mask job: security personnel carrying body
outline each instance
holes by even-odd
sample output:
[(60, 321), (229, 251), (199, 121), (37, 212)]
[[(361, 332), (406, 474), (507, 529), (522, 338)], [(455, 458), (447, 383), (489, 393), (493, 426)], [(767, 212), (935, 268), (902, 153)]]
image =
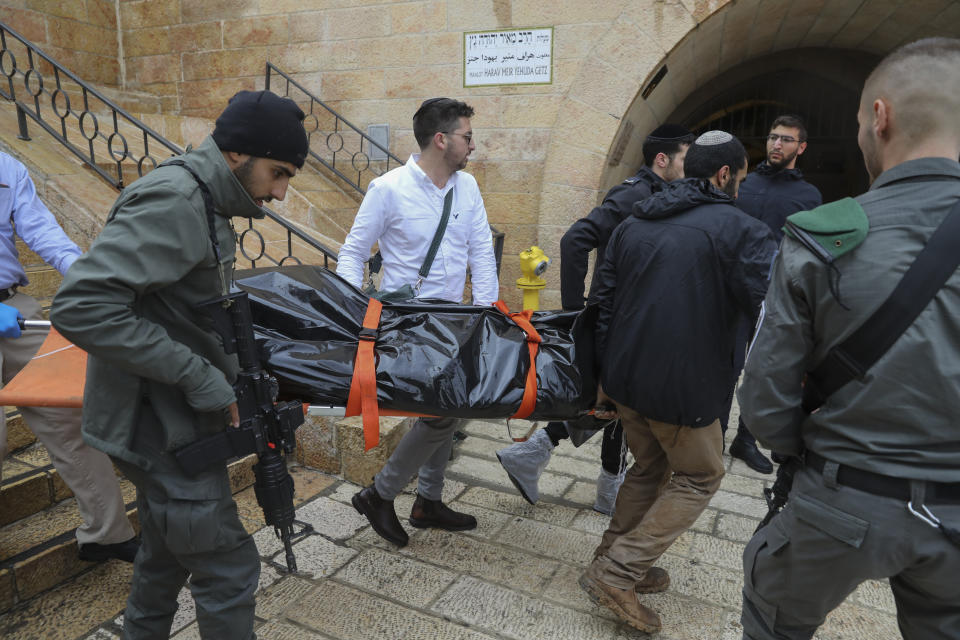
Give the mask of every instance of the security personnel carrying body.
[[(752, 538), (744, 552), (744, 591), (742, 618), (745, 639), (810, 639), (827, 616), (864, 580), (888, 578), (897, 604), (899, 629), (905, 639), (960, 638), (960, 608), (956, 588), (960, 565), (960, 431), (957, 427), (960, 404), (960, 270), (954, 270), (936, 296), (866, 372), (829, 395), (817, 411), (808, 414), (801, 406), (803, 374), (816, 368), (830, 350), (856, 331), (886, 300), (960, 197), (960, 39), (933, 38), (906, 45), (887, 56), (866, 80), (860, 103), (858, 140), (872, 184), (867, 193), (803, 214), (835, 250), (826, 261), (787, 232), (774, 266), (760, 326), (749, 353), (739, 399), (746, 422), (759, 440), (779, 454), (804, 455), (805, 465), (796, 475), (786, 508)], [(848, 250), (841, 247), (861, 238), (863, 243)], [(865, 222), (858, 233), (857, 215)]]
[(201, 638), (251, 639), (260, 564), (255, 544), (240, 522), (224, 460), (192, 476), (180, 469), (173, 453), (187, 444), (241, 422), (232, 384), (238, 373), (237, 355), (227, 355), (210, 319), (199, 310), (201, 304), (229, 293), (236, 249), (232, 218), (263, 218), (262, 203), (284, 198), (289, 180), (304, 163), (308, 146), (301, 110), (293, 101), (265, 91), (237, 93), (217, 120), (213, 134), (180, 157), (167, 161), (125, 189), (112, 208), (105, 227), (88, 252), (73, 264), (54, 300), (50, 319), (59, 331), (89, 353), (82, 428), (85, 441), (108, 454), (135, 486), (142, 537), (124, 618), (124, 640), (168, 638), (180, 590), (189, 578)]

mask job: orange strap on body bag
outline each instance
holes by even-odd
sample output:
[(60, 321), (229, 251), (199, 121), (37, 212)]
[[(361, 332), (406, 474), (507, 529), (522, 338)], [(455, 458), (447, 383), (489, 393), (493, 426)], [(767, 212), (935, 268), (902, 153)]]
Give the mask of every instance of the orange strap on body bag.
[(530, 364), (526, 378), (523, 397), (519, 408), (511, 418), (523, 419), (531, 415), (536, 405), (537, 383), (535, 360), (542, 338), (532, 325), (531, 321), (533, 310), (511, 313), (504, 301), (497, 301), (493, 305), (512, 320), (524, 331), (529, 351)]
[(347, 416), (362, 415), (365, 451), (375, 447), (379, 441), (379, 412), (377, 400), (376, 371), (374, 348), (382, 310), (382, 302), (370, 297), (359, 337), (354, 369), (345, 414)]

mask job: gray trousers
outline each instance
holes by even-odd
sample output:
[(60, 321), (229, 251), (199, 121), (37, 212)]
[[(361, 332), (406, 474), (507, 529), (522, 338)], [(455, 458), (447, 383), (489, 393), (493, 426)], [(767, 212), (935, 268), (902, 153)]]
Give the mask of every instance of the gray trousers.
[[(110, 544), (126, 541), (136, 535), (127, 518), (125, 506), (113, 465), (107, 455), (85, 444), (81, 435), (81, 411), (77, 409), (42, 407), (20, 407), (21, 414), (30, 428), (47, 450), (55, 468), (74, 494), (83, 523), (76, 529), (76, 536), (79, 544), (93, 543)], [(46, 338), (48, 330), (25, 330), (19, 338), (0, 338), (0, 366), (3, 384), (8, 383), (34, 356)], [(18, 292), (4, 303), (18, 309), (25, 319), (42, 319), (41, 307), (31, 296)], [(7, 429), (4, 415), (0, 422), (0, 467), (7, 452)]]
[[(808, 467), (796, 475), (787, 506), (747, 544), (743, 557), (744, 575), (742, 622), (745, 640), (785, 639), (790, 640), (810, 639), (831, 611), (865, 580), (889, 578), (896, 604), (901, 635), (907, 640), (960, 639), (960, 601), (957, 597), (957, 577), (960, 573), (960, 549), (949, 542), (943, 533), (910, 514), (904, 502), (835, 484), (836, 472), (829, 464), (822, 474)], [(960, 525), (960, 504), (934, 504), (927, 505), (942, 521), (956, 528)], [(914, 482), (914, 506), (923, 502), (924, 482)]]
[(189, 578), (189, 587), (195, 603), (200, 636), (206, 640), (223, 639), (249, 640), (254, 637), (253, 630), (256, 591), (260, 572), (260, 560), (255, 544), (241, 523), (231, 490), (225, 462), (192, 478), (182, 474), (170, 455), (156, 450), (151, 440), (159, 440), (159, 424), (149, 405), (145, 405), (135, 444), (136, 450), (157, 461), (157, 468), (147, 471), (118, 459), (115, 463), (137, 487), (137, 504), (143, 542), (135, 561), (131, 589), (124, 616), (123, 640), (156, 640), (168, 638), (176, 609), (178, 593)]
[(374, 484), (378, 494), (386, 500), (392, 500), (403, 490), (414, 474), (418, 474), (418, 494), (429, 500), (441, 500), (445, 471), (451, 452), (454, 433), (464, 420), (456, 418), (418, 418), (408, 433), (404, 435), (394, 452), (382, 469), (374, 478)]

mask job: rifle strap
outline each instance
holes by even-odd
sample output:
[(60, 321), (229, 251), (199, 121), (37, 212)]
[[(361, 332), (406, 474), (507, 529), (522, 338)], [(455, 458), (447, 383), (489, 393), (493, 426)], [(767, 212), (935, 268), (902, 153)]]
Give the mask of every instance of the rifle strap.
[(362, 415), (365, 450), (369, 450), (379, 443), (379, 409), (377, 400), (376, 369), (374, 348), (382, 310), (382, 302), (370, 297), (359, 336), (357, 352), (354, 365), (354, 369), (345, 412), (346, 416)]
[(886, 353), (933, 299), (960, 265), (960, 201), (958, 201), (935, 231), (892, 293), (870, 317), (842, 343), (831, 348), (824, 360), (808, 373), (803, 394), (802, 406), (805, 412), (811, 413), (822, 405), (830, 395), (854, 379), (860, 379)]
[(524, 419), (531, 415), (536, 405), (537, 391), (536, 357), (542, 339), (531, 323), (532, 310), (525, 310), (521, 312), (510, 312), (506, 304), (502, 301), (497, 301), (493, 305), (517, 324), (525, 334), (529, 353), (529, 366), (526, 378), (524, 392), (519, 408), (510, 418)]

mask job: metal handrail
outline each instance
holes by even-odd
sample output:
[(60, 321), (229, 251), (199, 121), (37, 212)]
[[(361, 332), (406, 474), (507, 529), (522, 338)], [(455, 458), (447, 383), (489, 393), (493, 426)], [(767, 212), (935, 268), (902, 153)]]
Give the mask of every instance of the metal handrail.
[[(301, 104), (304, 100), (309, 102), (304, 123), (311, 145), (308, 154), (364, 196), (367, 190), (364, 185), (374, 178), (382, 175), (391, 169), (404, 164), (402, 160), (346, 119), (269, 60), (266, 64), (265, 89), (272, 90), (272, 74), (278, 75), (285, 83), (283, 95)], [(498, 275), (501, 265), (505, 234), (491, 226)], [(352, 151), (345, 148), (346, 140), (343, 132), (347, 132), (359, 139), (359, 148)], [(347, 168), (337, 164), (339, 155), (348, 156), (351, 169), (357, 173), (355, 179), (346, 174)], [(322, 137), (329, 160), (314, 150), (313, 145), (315, 136)], [(364, 144), (368, 149), (377, 148), (385, 157), (382, 161), (372, 160), (368, 151), (364, 151)], [(321, 118), (328, 123), (332, 116), (332, 124), (327, 128), (321, 128)], [(301, 95), (290, 96), (291, 88), (295, 88)]]
[[(125, 163), (134, 163), (138, 178), (153, 169), (167, 156), (180, 155), (184, 150), (165, 138), (65, 68), (31, 42), (0, 21), (0, 95), (16, 105), (20, 140), (29, 140), (27, 116), (62, 144), (115, 189), (123, 189), (125, 185)], [(267, 251), (268, 244), (259, 231), (251, 226), (240, 235), (251, 233), (259, 237), (260, 250), (252, 254), (241, 245), (241, 253), (255, 268), (257, 262), (263, 260), (279, 265), (292, 261), (301, 262), (293, 253), (294, 237), (322, 255), (324, 268), (336, 261), (336, 253), (276, 213), (265, 208), (267, 218), (285, 229), (287, 254), (278, 258)], [(19, 53), (25, 53), (29, 65), (25, 69), (18, 66), (10, 38), (20, 43)], [(23, 81), (24, 99), (18, 99), (15, 79)], [(45, 86), (45, 80), (52, 73), (54, 89)], [(82, 109), (74, 108), (74, 101), (82, 103)], [(114, 169), (115, 173), (105, 169), (102, 163)], [(136, 150), (130, 150), (135, 142)]]

